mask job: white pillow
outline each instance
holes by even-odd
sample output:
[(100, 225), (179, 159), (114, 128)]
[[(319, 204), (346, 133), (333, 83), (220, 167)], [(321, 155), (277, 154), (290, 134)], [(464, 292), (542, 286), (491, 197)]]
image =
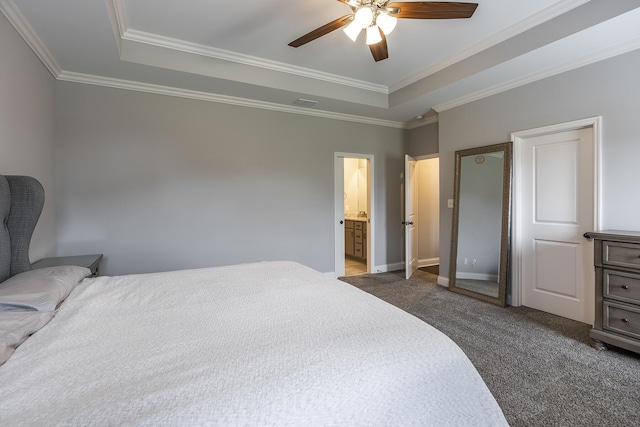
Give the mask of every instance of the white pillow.
[(53, 311), (68, 295), (81, 280), (92, 273), (88, 268), (76, 266), (56, 266), (27, 271), (16, 275), (0, 283), (0, 311)]
[(47, 324), (53, 316), (54, 312), (0, 312), (0, 365), (7, 361), (17, 347), (31, 335)]

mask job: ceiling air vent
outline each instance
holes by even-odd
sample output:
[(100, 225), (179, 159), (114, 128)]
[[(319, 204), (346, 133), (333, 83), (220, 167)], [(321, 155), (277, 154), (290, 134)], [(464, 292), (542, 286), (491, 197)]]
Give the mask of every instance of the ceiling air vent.
[(305, 107), (311, 107), (317, 104), (318, 101), (301, 98), (298, 98), (293, 104)]

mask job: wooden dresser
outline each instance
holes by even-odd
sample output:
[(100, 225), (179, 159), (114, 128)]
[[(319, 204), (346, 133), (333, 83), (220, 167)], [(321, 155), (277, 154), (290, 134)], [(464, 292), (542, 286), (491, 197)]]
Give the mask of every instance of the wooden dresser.
[(595, 317), (594, 327), (590, 332), (590, 336), (594, 341), (593, 346), (599, 349), (606, 349), (605, 343), (636, 352), (640, 353), (640, 232), (611, 230), (604, 230), (588, 233), (584, 236), (594, 239), (594, 257), (596, 274)]

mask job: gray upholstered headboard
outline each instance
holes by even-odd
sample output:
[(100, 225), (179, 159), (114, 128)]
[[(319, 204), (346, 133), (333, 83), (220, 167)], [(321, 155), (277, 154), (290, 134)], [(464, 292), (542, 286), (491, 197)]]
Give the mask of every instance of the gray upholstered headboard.
[(0, 175), (0, 217), (2, 224), (0, 231), (0, 282), (17, 274), (31, 269), (29, 257), (29, 248), (32, 235), (42, 210), (44, 202), (44, 190), (41, 184), (34, 178), (26, 176), (6, 176)]

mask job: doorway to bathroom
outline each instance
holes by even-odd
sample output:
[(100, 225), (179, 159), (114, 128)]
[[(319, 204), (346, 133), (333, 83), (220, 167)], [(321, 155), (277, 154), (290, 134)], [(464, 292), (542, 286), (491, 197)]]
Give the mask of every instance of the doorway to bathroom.
[(344, 205), (345, 227), (345, 276), (352, 276), (367, 273), (367, 221), (369, 212), (368, 201), (368, 159), (356, 158), (344, 158)]
[(335, 237), (335, 272), (337, 276), (350, 276), (368, 273), (372, 271), (374, 264), (374, 242), (373, 187), (373, 155), (346, 153), (335, 153), (335, 218), (336, 222)]

